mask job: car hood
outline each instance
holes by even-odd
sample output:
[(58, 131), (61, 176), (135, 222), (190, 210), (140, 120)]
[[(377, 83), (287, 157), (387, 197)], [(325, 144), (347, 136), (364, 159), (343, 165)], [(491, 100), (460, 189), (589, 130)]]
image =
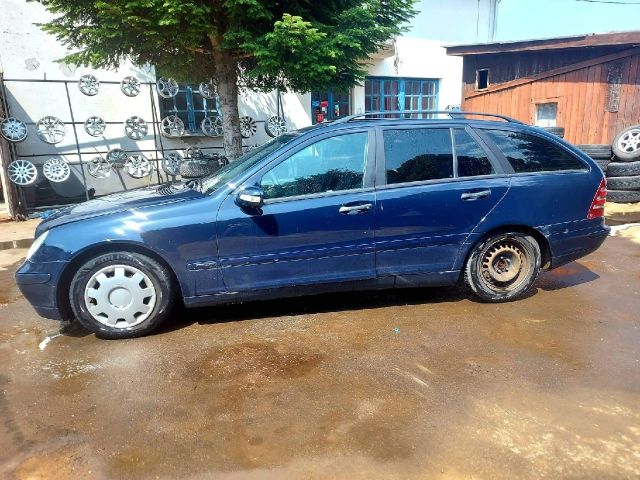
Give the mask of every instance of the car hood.
[(203, 194), (182, 184), (175, 185), (165, 185), (143, 188), (109, 195), (57, 210), (46, 217), (38, 226), (35, 233), (36, 237), (48, 230), (61, 225), (77, 221), (139, 208), (157, 206), (174, 202), (202, 198)]

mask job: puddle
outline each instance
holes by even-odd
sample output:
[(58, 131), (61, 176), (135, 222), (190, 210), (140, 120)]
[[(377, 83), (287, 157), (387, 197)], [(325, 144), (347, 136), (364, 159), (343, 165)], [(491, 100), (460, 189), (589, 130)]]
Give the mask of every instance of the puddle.
[(0, 242), (0, 250), (21, 249), (29, 248), (33, 242), (33, 239), (22, 239), (18, 240), (4, 241)]

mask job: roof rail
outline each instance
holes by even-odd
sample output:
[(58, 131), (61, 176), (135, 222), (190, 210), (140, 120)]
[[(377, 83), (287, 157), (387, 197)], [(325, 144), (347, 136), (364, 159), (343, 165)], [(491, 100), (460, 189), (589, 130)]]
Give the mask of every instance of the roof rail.
[(346, 116), (332, 122), (332, 124), (341, 123), (346, 123), (354, 120), (363, 119), (370, 117), (378, 117), (379, 120), (389, 115), (401, 115), (400, 119), (403, 119), (403, 116), (417, 114), (445, 114), (454, 119), (471, 115), (498, 118), (510, 123), (522, 124), (523, 123), (505, 115), (486, 113), (476, 112), (456, 111), (446, 110), (442, 111), (436, 110), (405, 110), (403, 111), (398, 110), (394, 111), (379, 111), (356, 114)]

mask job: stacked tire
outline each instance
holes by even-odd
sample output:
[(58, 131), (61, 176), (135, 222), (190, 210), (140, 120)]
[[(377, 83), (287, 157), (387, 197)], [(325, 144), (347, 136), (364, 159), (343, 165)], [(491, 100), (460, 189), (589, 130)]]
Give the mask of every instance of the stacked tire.
[(606, 200), (617, 203), (631, 203), (640, 202), (640, 125), (636, 125), (627, 128), (618, 133), (615, 138), (612, 145), (612, 151), (614, 160), (608, 164), (606, 172), (608, 194)]
[(603, 171), (603, 172), (607, 173), (608, 167), (612, 160), (612, 146), (607, 144), (592, 144), (588, 145), (579, 145), (578, 147), (593, 159), (594, 159)]

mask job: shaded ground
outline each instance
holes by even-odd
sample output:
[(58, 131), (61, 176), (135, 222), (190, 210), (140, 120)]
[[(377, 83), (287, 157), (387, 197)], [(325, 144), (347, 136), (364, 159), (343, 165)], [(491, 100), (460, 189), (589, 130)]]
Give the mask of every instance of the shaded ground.
[(173, 325), (155, 336), (129, 341), (102, 341), (73, 327), (59, 337), (56, 323), (38, 318), (14, 289), (9, 270), (1, 271), (0, 338), (0, 477), (22, 479), (113, 478), (274, 478), (398, 479), (633, 478), (640, 477), (640, 246), (619, 235), (608, 239), (601, 251), (541, 277), (535, 294), (521, 302), (501, 305), (477, 304), (449, 288), (325, 296), (177, 313)]

